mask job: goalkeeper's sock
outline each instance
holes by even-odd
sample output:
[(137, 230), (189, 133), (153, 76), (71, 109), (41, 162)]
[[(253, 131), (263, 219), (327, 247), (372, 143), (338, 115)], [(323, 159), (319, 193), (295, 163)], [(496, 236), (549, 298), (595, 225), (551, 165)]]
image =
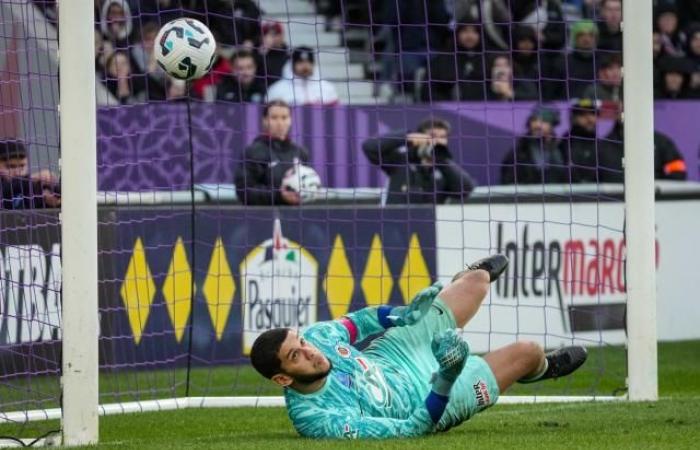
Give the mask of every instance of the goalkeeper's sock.
[(535, 374), (528, 377), (522, 378), (517, 382), (527, 384), (525, 383), (530, 383), (538, 381), (545, 375), (549, 367), (549, 363), (546, 357), (543, 360), (543, 362)]
[(570, 374), (579, 368), (587, 360), (587, 350), (581, 346), (572, 346), (559, 349), (546, 354), (547, 367), (542, 374), (524, 379), (518, 381), (522, 383), (527, 383), (562, 377)]

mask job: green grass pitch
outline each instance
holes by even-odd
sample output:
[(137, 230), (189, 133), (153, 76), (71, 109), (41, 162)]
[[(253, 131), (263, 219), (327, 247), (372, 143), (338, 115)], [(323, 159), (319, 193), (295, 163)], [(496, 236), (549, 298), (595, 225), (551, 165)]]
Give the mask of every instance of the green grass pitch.
[[(297, 448), (311, 449), (374, 448), (390, 449), (425, 448), (527, 449), (656, 448), (700, 448), (700, 341), (668, 343), (659, 345), (659, 379), (661, 400), (655, 403), (619, 403), (611, 404), (591, 403), (532, 405), (498, 405), (448, 432), (421, 438), (381, 441), (352, 442), (307, 440), (296, 436), (283, 408), (257, 409), (198, 409), (105, 417), (101, 418), (99, 448), (112, 449), (215, 449), (234, 448), (238, 449)], [(594, 351), (584, 369), (569, 378), (521, 387), (508, 394), (578, 393), (610, 395), (624, 384), (624, 351), (617, 347)], [(251, 393), (258, 392), (263, 395), (276, 395), (280, 392), (261, 383), (251, 372), (229, 369), (199, 372), (194, 386), (201, 385), (202, 392), (195, 392), (191, 395), (202, 395), (205, 382), (211, 383), (217, 395), (225, 395), (225, 390), (237, 383)], [(22, 431), (23, 437), (38, 433), (58, 424), (40, 422), (27, 425)], [(170, 383), (181, 374), (171, 371), (168, 376), (159, 375)], [(10, 432), (9, 428), (0, 426), (0, 433)], [(107, 382), (113, 387), (117, 380), (108, 378)], [(131, 384), (122, 376), (120, 383)]]

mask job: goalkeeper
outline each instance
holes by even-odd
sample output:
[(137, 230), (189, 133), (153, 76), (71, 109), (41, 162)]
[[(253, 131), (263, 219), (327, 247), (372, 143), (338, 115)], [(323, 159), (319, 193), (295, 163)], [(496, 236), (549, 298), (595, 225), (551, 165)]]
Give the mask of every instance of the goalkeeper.
[[(454, 329), (463, 327), (476, 313), (488, 291), (489, 284), (499, 277), (509, 263), (505, 256), (496, 255), (477, 262), (455, 276), (451, 284), (443, 288), (437, 283), (419, 293), (408, 306), (391, 306), (367, 307), (337, 320), (316, 323), (300, 334), (290, 329), (272, 329), (261, 334), (252, 346), (251, 361), (258, 372), (285, 388), (285, 402), (294, 427), (303, 436), (321, 438), (381, 438), (413, 436), (448, 430), (494, 404), (501, 393), (516, 382), (533, 382), (568, 375), (582, 365), (587, 355), (583, 347), (567, 347), (545, 354), (538, 344), (523, 341), (511, 344), (480, 357), (469, 354), (468, 345)], [(382, 336), (373, 340), (363, 352), (353, 345), (386, 330)]]

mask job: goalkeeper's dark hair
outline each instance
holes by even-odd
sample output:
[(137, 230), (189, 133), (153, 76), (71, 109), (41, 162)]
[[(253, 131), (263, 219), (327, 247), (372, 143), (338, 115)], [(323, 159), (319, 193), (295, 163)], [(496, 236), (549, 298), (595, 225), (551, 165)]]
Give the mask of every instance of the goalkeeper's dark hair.
[(449, 122), (443, 119), (437, 118), (427, 118), (420, 122), (417, 127), (417, 132), (425, 133), (432, 129), (443, 129), (449, 133), (451, 129), (451, 126)]
[(252, 347), (250, 355), (252, 365), (261, 375), (269, 379), (273, 376), (282, 372), (280, 359), (278, 353), (283, 342), (286, 338), (290, 330), (287, 328), (278, 328), (265, 331), (256, 339)]

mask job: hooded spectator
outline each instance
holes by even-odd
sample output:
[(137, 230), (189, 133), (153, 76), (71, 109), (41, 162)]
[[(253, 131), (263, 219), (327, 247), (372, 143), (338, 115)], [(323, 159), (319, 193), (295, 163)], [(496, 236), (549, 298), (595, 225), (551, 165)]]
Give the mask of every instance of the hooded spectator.
[(543, 2), (536, 0), (492, 0), (483, 2), (482, 11), (487, 47), (491, 49), (510, 50), (512, 24), (518, 24), (531, 27), (538, 38), (539, 47), (551, 50), (561, 49), (565, 42), (565, 36), (566, 26), (560, 1), (554, 0)]
[(472, 18), (463, 18), (455, 30), (455, 38), (456, 46), (455, 51), (439, 52), (431, 59), (427, 75), (429, 82), (429, 89), (424, 89), (422, 97), (424, 101), (441, 101), (458, 99), (463, 101), (474, 100), (483, 100), (485, 96), (484, 87), (484, 56), (481, 38), (481, 27)]
[(600, 10), (598, 26), (599, 32), (598, 48), (602, 50), (607, 50), (617, 52), (622, 52), (622, 32), (621, 28), (622, 18), (622, 0), (602, 0), (600, 4)]
[(217, 42), (225, 46), (242, 47), (251, 50), (259, 44), (261, 34), (260, 25), (261, 12), (255, 0), (228, 0), (226, 1), (208, 1), (204, 10), (207, 15), (210, 28), (216, 31)]
[(536, 106), (527, 120), (527, 133), (519, 139), (515, 147), (507, 153), (503, 161), (501, 172), (501, 183), (506, 184), (569, 183), (567, 160), (560, 146), (554, 130), (559, 123), (559, 114), (557, 110), (546, 107)]
[(337, 104), (339, 100), (334, 86), (327, 81), (318, 79), (315, 69), (315, 58), (314, 51), (308, 47), (297, 47), (292, 53), (292, 63), (293, 77), (289, 79), (281, 79), (270, 86), (267, 95), (267, 101), (281, 100), (291, 105), (322, 104), (327, 105)]
[(270, 21), (262, 24), (262, 41), (257, 52), (257, 66), (258, 76), (266, 82), (267, 86), (282, 78), (283, 67), (289, 59), (288, 47), (285, 42), (282, 24), (278, 22)]
[(598, 33), (596, 25), (590, 21), (579, 21), (572, 26), (571, 31), (571, 45), (572, 49), (567, 56), (564, 74), (565, 78), (568, 79), (568, 93), (567, 98), (578, 98), (582, 97), (587, 86), (595, 81), (595, 55)]
[(128, 49), (130, 43), (129, 39), (132, 33), (133, 24), (130, 7), (127, 0), (108, 0), (103, 3), (100, 16), (100, 28), (103, 35), (110, 42), (118, 49)]

